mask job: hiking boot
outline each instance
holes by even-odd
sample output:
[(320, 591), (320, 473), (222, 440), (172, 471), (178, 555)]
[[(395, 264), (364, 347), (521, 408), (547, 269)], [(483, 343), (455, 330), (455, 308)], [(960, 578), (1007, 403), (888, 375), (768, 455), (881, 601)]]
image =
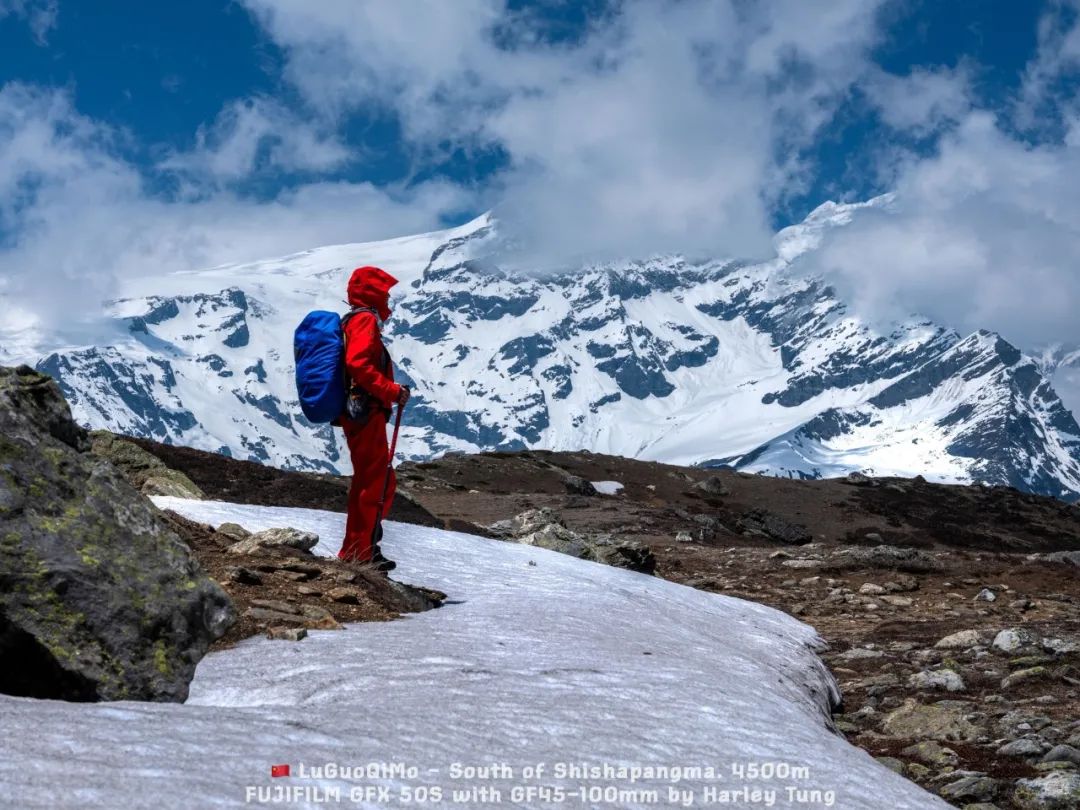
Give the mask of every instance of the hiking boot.
[(383, 556), (380, 545), (374, 545), (371, 564), (374, 569), (384, 573), (396, 569), (397, 563)]

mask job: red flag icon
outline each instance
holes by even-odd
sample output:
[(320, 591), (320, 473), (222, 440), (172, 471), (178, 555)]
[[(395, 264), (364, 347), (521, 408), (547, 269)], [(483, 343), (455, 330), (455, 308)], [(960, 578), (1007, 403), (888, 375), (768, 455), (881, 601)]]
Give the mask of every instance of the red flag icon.
[(290, 765), (287, 764), (271, 765), (271, 777), (286, 777), (290, 776)]

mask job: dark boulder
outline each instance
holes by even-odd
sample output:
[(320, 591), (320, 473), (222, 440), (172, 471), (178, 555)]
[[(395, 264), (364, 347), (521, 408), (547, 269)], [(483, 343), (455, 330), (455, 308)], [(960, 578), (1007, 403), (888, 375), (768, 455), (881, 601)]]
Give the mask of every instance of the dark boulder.
[(763, 536), (776, 541), (794, 545), (800, 545), (810, 543), (813, 538), (809, 531), (802, 525), (791, 523), (778, 515), (763, 509), (753, 509), (744, 514), (738, 522), (738, 528), (745, 534)]
[(224, 591), (204, 574), (181, 540), (165, 526), (153, 504), (133, 489), (112, 464), (92, 453), (88, 434), (74, 423), (58, 386), (52, 379), (25, 366), (16, 369), (0, 368), (0, 692), (22, 696), (89, 701), (127, 699), (183, 702), (196, 666), (209, 647), (235, 620), (235, 610)]
[(721, 477), (713, 475), (693, 485), (691, 494), (702, 495), (715, 498), (729, 495), (730, 491)]
[(597, 495), (597, 491), (592, 483), (576, 475), (568, 474), (563, 478), (563, 484), (567, 492), (572, 495), (585, 496), (593, 496)]

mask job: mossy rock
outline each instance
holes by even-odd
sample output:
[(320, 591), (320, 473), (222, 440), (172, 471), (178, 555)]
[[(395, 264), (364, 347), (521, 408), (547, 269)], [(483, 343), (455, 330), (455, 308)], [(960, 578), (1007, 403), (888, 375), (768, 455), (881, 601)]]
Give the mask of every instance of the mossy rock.
[(95, 431), (90, 434), (93, 452), (114, 464), (131, 484), (144, 495), (151, 496), (159, 495), (202, 500), (206, 497), (202, 490), (183, 473), (172, 469), (155, 456), (134, 443), (107, 431)]
[(235, 611), (225, 592), (204, 574), (186, 546), (163, 524), (155, 507), (128, 482), (115, 466), (92, 452), (88, 435), (73, 422), (59, 389), (51, 379), (28, 368), (0, 368), (0, 692), (33, 697), (78, 700), (137, 700), (184, 701), (198, 661), (235, 620)]
[(1012, 798), (1016, 806), (1025, 810), (1073, 810), (1080, 806), (1080, 775), (1074, 771), (1056, 771), (1038, 778), (1019, 780)]

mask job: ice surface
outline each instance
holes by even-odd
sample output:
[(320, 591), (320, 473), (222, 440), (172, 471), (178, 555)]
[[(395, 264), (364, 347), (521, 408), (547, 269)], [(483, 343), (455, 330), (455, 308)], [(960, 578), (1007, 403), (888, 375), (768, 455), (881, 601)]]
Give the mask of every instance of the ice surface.
[[(403, 786), (496, 786), (509, 806), (512, 788), (524, 784), (659, 789), (663, 807), (671, 781), (638, 782), (552, 778), (558, 763), (718, 768), (722, 781), (685, 780), (676, 786), (704, 797), (703, 790), (776, 789), (776, 807), (823, 807), (790, 799), (784, 786), (835, 792), (834, 806), (844, 808), (927, 808), (947, 806), (829, 731), (826, 709), (834, 683), (813, 651), (819, 642), (812, 628), (769, 608), (539, 549), (439, 530), (389, 523), (385, 551), (400, 562), (396, 578), (441, 589), (450, 596), (442, 609), (388, 623), (355, 625), (339, 632), (314, 632), (301, 644), (255, 639), (201, 662), (186, 705), (79, 704), (0, 697), (0, 798), (10, 807), (208, 808), (244, 804), (247, 787), (342, 788), (342, 806), (384, 806), (386, 799), (352, 804), (349, 791), (366, 780), (297, 778), (298, 767), (395, 762), (419, 768), (418, 777), (374, 780), (390, 790), (394, 805)], [(319, 533), (319, 553), (333, 552), (344, 525), (341, 514), (157, 498), (158, 504), (207, 523), (237, 522), (253, 530), (286, 524)], [(808, 767), (808, 775), (757, 782), (736, 779), (732, 767), (766, 763)], [(507, 763), (516, 775), (502, 782), (453, 781), (450, 766)], [(591, 806), (653, 806), (630, 793)], [(527, 783), (519, 769), (539, 762), (547, 765), (546, 777)], [(318, 807), (321, 795), (306, 793), (286, 807)], [(289, 763), (294, 777), (270, 780), (269, 767)], [(561, 807), (584, 806), (569, 797)], [(728, 806), (765, 806), (734, 800)], [(518, 806), (542, 806), (535, 798)]]

